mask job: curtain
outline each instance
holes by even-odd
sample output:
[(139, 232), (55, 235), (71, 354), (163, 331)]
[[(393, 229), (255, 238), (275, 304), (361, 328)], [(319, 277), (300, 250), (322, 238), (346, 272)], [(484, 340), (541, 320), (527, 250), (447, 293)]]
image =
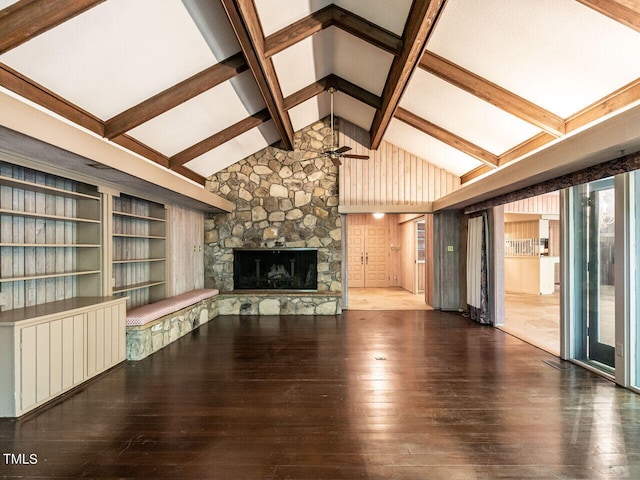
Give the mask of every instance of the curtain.
[(467, 257), (467, 311), (470, 318), (479, 323), (484, 324), (491, 324), (488, 309), (488, 233), (486, 211), (469, 219), (468, 228)]

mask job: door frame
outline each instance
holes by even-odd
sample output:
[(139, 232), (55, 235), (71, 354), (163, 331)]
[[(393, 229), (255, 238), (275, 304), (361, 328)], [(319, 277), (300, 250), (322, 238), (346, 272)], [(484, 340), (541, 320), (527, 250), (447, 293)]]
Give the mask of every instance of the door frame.
[[(613, 348), (613, 359), (610, 351), (604, 355), (609, 355), (609, 359), (603, 358), (614, 366), (609, 365), (596, 358), (590, 358), (589, 347), (588, 343), (590, 338), (587, 329), (591, 307), (587, 303), (589, 296), (593, 300), (595, 294), (592, 289), (586, 291), (582, 286), (587, 285), (587, 262), (589, 261), (586, 243), (591, 235), (584, 211), (591, 196), (591, 192), (614, 187), (614, 203), (618, 204), (618, 182), (616, 178), (607, 178), (590, 183), (588, 195), (583, 191), (588, 184), (581, 185), (571, 188), (565, 212), (568, 220), (566, 225), (567, 233), (563, 248), (567, 255), (567, 267), (561, 281), (562, 288), (561, 303), (562, 312), (567, 319), (571, 319), (566, 325), (563, 358), (568, 358), (576, 360), (591, 369), (608, 377), (613, 377), (615, 370), (616, 356)], [(619, 253), (618, 230), (618, 210), (616, 206), (616, 227), (615, 252)], [(616, 312), (615, 317), (615, 334), (617, 339), (619, 325), (618, 316)], [(614, 291), (618, 292), (618, 286), (614, 284)], [(618, 277), (616, 274), (614, 281), (616, 283)]]

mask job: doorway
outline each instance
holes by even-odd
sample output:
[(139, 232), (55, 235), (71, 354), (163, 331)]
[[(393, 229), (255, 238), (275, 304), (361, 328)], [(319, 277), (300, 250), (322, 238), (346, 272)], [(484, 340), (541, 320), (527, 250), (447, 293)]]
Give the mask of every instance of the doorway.
[[(378, 214), (356, 214), (346, 215), (346, 248), (347, 308), (357, 310), (389, 310), (396, 309), (427, 310), (431, 309), (425, 299), (427, 282), (425, 278), (430, 262), (429, 247), (430, 231), (425, 226), (425, 214), (392, 213)], [(420, 289), (423, 293), (417, 294)]]
[(560, 355), (560, 233), (560, 196), (558, 191), (510, 203), (504, 206), (504, 240), (502, 240), (504, 260), (504, 322), (499, 328), (527, 342), (555, 355)]

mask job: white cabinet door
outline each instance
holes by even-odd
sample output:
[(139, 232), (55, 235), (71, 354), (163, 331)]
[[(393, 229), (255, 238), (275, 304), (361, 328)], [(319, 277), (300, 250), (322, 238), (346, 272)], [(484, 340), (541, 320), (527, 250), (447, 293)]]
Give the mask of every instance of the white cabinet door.
[(20, 376), (20, 405), (19, 409), (23, 411), (36, 404), (36, 370), (37, 366), (36, 357), (36, 330), (37, 326), (26, 327), (20, 330), (20, 364), (19, 368)]
[(50, 339), (49, 385), (49, 389), (50, 397), (62, 392), (62, 385), (63, 375), (62, 370), (64, 346), (62, 332), (63, 319), (59, 319), (51, 322), (49, 331)]
[(50, 323), (45, 323), (36, 326), (36, 401), (41, 402), (50, 397), (50, 377), (49, 373), (50, 361)]

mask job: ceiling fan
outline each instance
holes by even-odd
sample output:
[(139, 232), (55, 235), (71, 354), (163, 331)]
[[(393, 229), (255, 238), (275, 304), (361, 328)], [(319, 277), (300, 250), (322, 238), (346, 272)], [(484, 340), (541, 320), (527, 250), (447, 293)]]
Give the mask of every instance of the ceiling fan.
[(337, 90), (333, 87), (329, 87), (327, 91), (330, 93), (330, 116), (331, 138), (331, 147), (322, 152), (322, 153), (318, 158), (324, 157), (329, 158), (336, 167), (340, 166), (343, 163), (339, 160), (342, 158), (365, 159), (369, 159), (368, 155), (347, 154), (348, 151), (352, 150), (352, 148), (346, 146), (338, 147), (335, 140), (336, 134), (334, 127), (334, 94)]

